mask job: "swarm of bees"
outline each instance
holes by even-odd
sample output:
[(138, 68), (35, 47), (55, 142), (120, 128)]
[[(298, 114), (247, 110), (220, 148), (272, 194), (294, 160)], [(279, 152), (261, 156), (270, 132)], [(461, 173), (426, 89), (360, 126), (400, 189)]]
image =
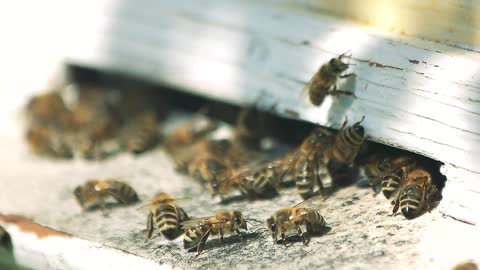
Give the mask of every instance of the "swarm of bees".
[(73, 84), (59, 86), (47, 93), (31, 98), (26, 107), (26, 116), (28, 123), (26, 139), (32, 150), (37, 154), (51, 157), (68, 159), (77, 156), (82, 158), (95, 160), (102, 159), (123, 151), (137, 154), (152, 148), (157, 144), (158, 140), (157, 126), (162, 113), (149, 97), (149, 93), (143, 94), (98, 87), (87, 84)]
[[(435, 174), (430, 166), (414, 155), (382, 151), (371, 151), (367, 144), (367, 135), (364, 127), (365, 115), (352, 124), (346, 120), (338, 132), (324, 127), (316, 127), (295, 146), (272, 152), (280, 143), (273, 141), (268, 131), (271, 124), (265, 114), (248, 108), (238, 113), (236, 121), (229, 127), (227, 136), (221, 135), (226, 123), (198, 113), (189, 121), (164, 135), (162, 144), (174, 163), (177, 170), (195, 179), (214, 196), (218, 196), (223, 200), (235, 193), (250, 199), (267, 198), (280, 195), (283, 190), (293, 186), (300, 198), (301, 202), (274, 212), (264, 223), (275, 244), (280, 240), (285, 246), (290, 235), (297, 235), (305, 246), (310, 236), (321, 235), (328, 231), (327, 223), (320, 211), (324, 203), (336, 188), (353, 183), (362, 175), (367, 177), (376, 194), (381, 193), (393, 203), (392, 215), (400, 213), (407, 219), (413, 219), (432, 209), (441, 198)], [(162, 115), (150, 101), (150, 97), (143, 98), (137, 93), (121, 93), (79, 84), (74, 101), (64, 98), (65, 87), (43, 95), (32, 98), (27, 107), (29, 126), (26, 137), (34, 152), (45, 155), (64, 158), (79, 156), (89, 159), (100, 159), (122, 151), (141, 153), (154, 147), (159, 141), (157, 127)], [(215, 211), (211, 216), (192, 218), (179, 204), (183, 199), (159, 192), (145, 205), (137, 210), (148, 210), (146, 230), (146, 238), (150, 240), (156, 227), (159, 234), (171, 241), (183, 235), (184, 248), (201, 254), (210, 235), (218, 235), (222, 244), (225, 235), (237, 235), (244, 241), (248, 220), (239, 210), (225, 209)], [(73, 192), (83, 210), (105, 209), (108, 203), (127, 205), (139, 202), (139, 196), (131, 186), (117, 179), (90, 180), (79, 186)], [(354, 93), (337, 89), (337, 80), (353, 74), (344, 74), (350, 65), (343, 60), (351, 57), (345, 53), (322, 65), (306, 86), (311, 104), (320, 106), (327, 95), (347, 95), (355, 97)]]

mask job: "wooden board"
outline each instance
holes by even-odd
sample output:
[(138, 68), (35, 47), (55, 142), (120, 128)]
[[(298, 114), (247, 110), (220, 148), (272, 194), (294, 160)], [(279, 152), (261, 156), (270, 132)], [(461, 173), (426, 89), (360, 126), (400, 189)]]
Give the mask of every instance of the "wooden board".
[[(406, 149), (448, 163), (447, 182), (444, 202), (441, 207), (446, 214), (475, 224), (480, 213), (472, 207), (480, 202), (478, 178), (480, 169), (477, 157), (480, 153), (480, 54), (476, 50), (387, 33), (323, 15), (315, 11), (267, 1), (241, 1), (197, 0), (186, 4), (171, 0), (142, 2), (106, 0), (92, 4), (77, 3), (72, 9), (72, 20), (76, 22), (66, 55), (69, 62), (137, 76), (149, 80), (169, 84), (189, 92), (240, 105), (253, 104), (264, 109), (274, 109), (277, 114), (338, 128), (345, 119), (356, 121), (366, 116), (364, 123), (371, 140)], [(355, 92), (356, 98), (347, 97), (327, 98), (321, 108), (310, 105), (302, 90), (307, 82), (320, 66), (331, 58), (348, 51), (352, 53), (352, 71), (357, 75), (339, 83), (338, 88)]]

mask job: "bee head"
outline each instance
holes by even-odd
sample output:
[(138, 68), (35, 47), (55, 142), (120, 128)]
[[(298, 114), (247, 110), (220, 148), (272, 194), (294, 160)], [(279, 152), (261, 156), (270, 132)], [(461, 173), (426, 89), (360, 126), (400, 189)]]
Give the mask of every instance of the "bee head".
[(274, 218), (273, 217), (269, 217), (266, 222), (267, 228), (269, 230), (274, 241), (275, 243), (277, 240), (278, 230), (278, 226), (274, 220)]
[(241, 212), (239, 211), (233, 211), (233, 222), (235, 226), (236, 227), (244, 230), (248, 230), (246, 222)]
[(353, 125), (352, 127), (355, 134), (359, 135), (358, 136), (363, 138), (365, 136), (365, 132), (364, 128), (361, 124), (365, 118), (365, 116), (363, 116), (361, 120)]
[(332, 58), (329, 62), (329, 65), (334, 73), (341, 73), (347, 70), (349, 65), (346, 63), (342, 61), (342, 58), (346, 56), (344, 55), (343, 54), (336, 58)]
[(81, 186), (77, 186), (79, 187), (75, 188), (74, 192), (73, 192), (77, 200), (80, 205), (83, 205), (84, 203), (82, 195), (82, 190)]

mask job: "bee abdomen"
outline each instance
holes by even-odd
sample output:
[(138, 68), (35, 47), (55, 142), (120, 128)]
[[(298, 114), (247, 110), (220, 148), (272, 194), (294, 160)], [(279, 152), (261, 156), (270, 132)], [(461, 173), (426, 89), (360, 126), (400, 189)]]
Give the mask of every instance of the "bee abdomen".
[(414, 218), (420, 213), (421, 209), (421, 195), (417, 189), (416, 188), (412, 188), (410, 189), (406, 189), (403, 193), (400, 198), (400, 208), (402, 213), (407, 219), (411, 219)]
[(132, 203), (138, 201), (138, 196), (135, 190), (130, 186), (126, 184), (121, 183), (119, 193), (121, 197), (123, 202), (128, 203)]
[(314, 170), (311, 169), (310, 166), (306, 166), (305, 170), (301, 170), (297, 175), (295, 179), (295, 183), (296, 185), (297, 191), (303, 199), (304, 198), (308, 198), (313, 194), (314, 184), (313, 178), (315, 177), (314, 174)]
[(185, 249), (189, 249), (197, 246), (201, 239), (204, 234), (203, 230), (202, 230), (199, 228), (193, 228), (186, 230), (186, 231), (184, 235), (184, 242), (183, 240), (184, 247)]
[(323, 228), (324, 226), (325, 228), (326, 223), (323, 217), (316, 211), (314, 211), (309, 214), (309, 221), (306, 222), (306, 228), (308, 233), (313, 234), (317, 234), (321, 232)]
[(386, 176), (383, 178), (381, 188), (382, 192), (387, 199), (389, 199), (395, 191), (399, 188), (401, 181), (401, 180), (398, 176), (394, 175), (388, 175), (390, 176)]

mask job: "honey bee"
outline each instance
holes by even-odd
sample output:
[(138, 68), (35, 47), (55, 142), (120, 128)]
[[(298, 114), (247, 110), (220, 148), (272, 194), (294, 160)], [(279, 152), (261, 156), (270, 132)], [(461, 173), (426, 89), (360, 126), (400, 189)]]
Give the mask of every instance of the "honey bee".
[(395, 201), (395, 205), (393, 209), (393, 214), (395, 215), (399, 209), (400, 209), (405, 218), (412, 219), (421, 214), (423, 210), (431, 211), (431, 204), (441, 197), (440, 193), (436, 186), (432, 182), (432, 176), (426, 169), (418, 167), (407, 173), (406, 174), (406, 178), (398, 195)]
[(222, 178), (228, 169), (228, 168), (224, 162), (218, 158), (212, 155), (208, 154), (204, 154), (199, 156), (194, 159), (188, 164), (188, 168), (187, 170), (189, 175), (199, 180), (203, 184), (208, 185), (209, 183), (218, 181), (218, 179)]
[(475, 263), (471, 262), (464, 262), (466, 263), (461, 263), (457, 265), (452, 269), (454, 270), (478, 270), (478, 266)]
[[(312, 235), (321, 233), (326, 225), (325, 219), (322, 216), (318, 211), (320, 207), (320, 201), (321, 197), (320, 195), (313, 197), (293, 206), (281, 209), (275, 212), (271, 217), (267, 219), (266, 224), (274, 242), (277, 243), (279, 233), (284, 246), (286, 243), (288, 234), (295, 233), (299, 236), (303, 244), (307, 246), (307, 242), (305, 238), (305, 233)], [(301, 229), (304, 225), (306, 232)]]
[(78, 202), (84, 210), (88, 210), (92, 209), (97, 206), (101, 206), (104, 210), (106, 207), (106, 201), (108, 197), (112, 197), (118, 202), (124, 204), (129, 204), (137, 202), (139, 200), (136, 191), (129, 185), (125, 183), (115, 180), (111, 179), (105, 180), (90, 180), (79, 186), (74, 190), (74, 194)]
[(26, 110), (31, 122), (37, 124), (47, 124), (62, 125), (65, 119), (64, 118), (67, 112), (66, 106), (59, 92), (55, 91), (44, 94), (38, 96), (32, 97), (26, 107)]
[(360, 121), (351, 126), (347, 126), (347, 121), (345, 121), (341, 129), (335, 137), (334, 143), (330, 145), (327, 153), (328, 159), (328, 171), (332, 179), (335, 184), (344, 184), (350, 181), (357, 170), (357, 168), (353, 167), (353, 163), (359, 152), (366, 137), (364, 128), (361, 124), (365, 117), (363, 117)]
[(211, 182), (208, 186), (213, 196), (220, 195), (220, 196), (225, 195), (235, 190), (239, 190), (242, 194), (247, 195), (251, 198), (268, 195), (273, 192), (278, 193), (277, 191), (279, 182), (279, 175), (276, 167), (280, 164), (273, 162), (263, 162), (253, 165), (247, 165), (239, 169), (230, 169), (225, 173), (225, 177)]
[(386, 158), (377, 166), (382, 169), (382, 174), (378, 176), (382, 178), (381, 185), (381, 191), (388, 200), (395, 193), (402, 184), (405, 179), (406, 175), (410, 171), (416, 166), (416, 161), (413, 157), (409, 156), (400, 156), (393, 159)]
[(210, 133), (214, 131), (219, 127), (219, 123), (205, 117), (200, 117), (194, 119), (190, 122), (182, 126), (177, 128), (170, 133), (165, 139), (165, 147), (169, 153), (174, 153), (176, 149), (192, 144), (203, 138)]
[(235, 233), (241, 237), (244, 242), (244, 237), (242, 233), (247, 230), (247, 226), (246, 221), (240, 211), (217, 210), (213, 216), (194, 219), (181, 223), (182, 227), (185, 231), (184, 240), (184, 248), (187, 249), (197, 248), (197, 256), (200, 255), (210, 234), (215, 235), (219, 235), (221, 243), (223, 243), (224, 233), (232, 234)]
[(189, 218), (185, 211), (181, 208), (177, 206), (176, 199), (172, 198), (169, 194), (163, 193), (159, 193), (153, 197), (150, 203), (146, 205), (139, 208), (139, 209), (143, 209), (147, 207), (150, 209), (147, 219), (147, 229), (146, 238), (149, 239), (151, 238), (154, 228), (154, 222), (158, 230), (163, 236), (169, 240), (172, 240), (176, 238), (181, 234), (181, 230), (180, 223), (189, 220)]
[(131, 152), (137, 154), (141, 153), (153, 147), (157, 144), (158, 140), (157, 125), (158, 121), (155, 113), (151, 111), (147, 111), (138, 114), (129, 121), (125, 126), (122, 131), (121, 135), (120, 135), (123, 147), (126, 151)]
[(4, 249), (10, 254), (12, 254), (13, 247), (11, 238), (8, 232), (1, 226), (0, 227), (0, 249)]
[(64, 158), (68, 159), (73, 157), (73, 152), (70, 145), (69, 146), (61, 135), (55, 130), (51, 128), (39, 126), (33, 126), (28, 129), (26, 135), (26, 139), (32, 151), (37, 154), (60, 158)]
[[(314, 130), (302, 143), (297, 151), (293, 164), (295, 173), (295, 184), (297, 188), (297, 191), (302, 198), (306, 199), (314, 195), (315, 184), (319, 185), (319, 191), (325, 196), (321, 173), (326, 171), (326, 152), (333, 140), (333, 133), (325, 128), (319, 127)], [(293, 161), (285, 161), (291, 163)]]
[(354, 75), (350, 74), (340, 75), (349, 68), (349, 64), (342, 62), (343, 58), (347, 57), (345, 53), (336, 58), (332, 58), (328, 63), (322, 65), (318, 71), (314, 75), (308, 83), (306, 87), (310, 100), (313, 105), (317, 106), (321, 105), (323, 101), (327, 95), (336, 95), (341, 94), (353, 96), (355, 95), (351, 92), (347, 91), (337, 90), (336, 81), (337, 83), (338, 78), (344, 78)]

